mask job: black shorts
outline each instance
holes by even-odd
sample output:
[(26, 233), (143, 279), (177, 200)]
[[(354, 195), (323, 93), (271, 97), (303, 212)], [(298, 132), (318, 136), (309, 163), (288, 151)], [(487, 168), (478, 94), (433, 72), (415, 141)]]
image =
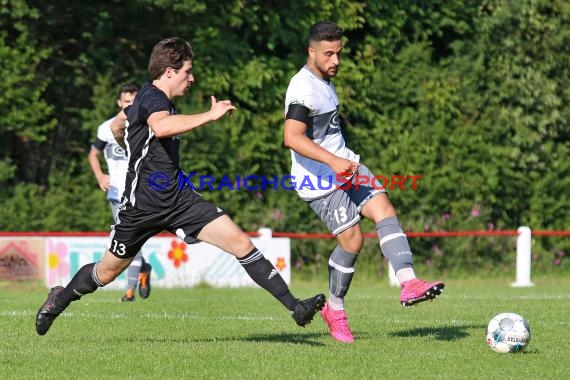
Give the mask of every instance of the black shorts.
[(196, 237), (203, 227), (215, 219), (225, 214), (225, 212), (212, 203), (205, 200), (195, 191), (183, 191), (175, 204), (160, 211), (150, 211), (138, 209), (128, 203), (120, 209), (117, 215), (117, 222), (111, 229), (109, 250), (118, 258), (127, 258), (134, 257), (148, 239), (157, 234), (167, 230), (189, 244), (198, 242)]

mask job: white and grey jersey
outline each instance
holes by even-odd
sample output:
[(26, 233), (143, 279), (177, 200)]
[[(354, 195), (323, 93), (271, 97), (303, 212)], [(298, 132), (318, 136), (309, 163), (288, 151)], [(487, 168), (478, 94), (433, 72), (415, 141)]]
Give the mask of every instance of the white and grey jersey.
[[(308, 66), (304, 66), (291, 80), (287, 90), (285, 104), (285, 112), (286, 118), (291, 105), (301, 105), (309, 109), (308, 119), (303, 121), (308, 125), (306, 135), (318, 145), (337, 156), (358, 162), (360, 157), (346, 147), (342, 131), (341, 121), (338, 112), (339, 103), (334, 84), (321, 78), (312, 72)], [(305, 200), (317, 199), (329, 193), (335, 189), (335, 185), (342, 185), (342, 182), (336, 181), (336, 174), (327, 164), (310, 159), (291, 150), (292, 165), (291, 172), (299, 196)]]
[(128, 159), (125, 151), (116, 141), (111, 130), (111, 123), (114, 118), (111, 118), (100, 125), (98, 128), (96, 141), (93, 143), (93, 147), (100, 151), (103, 151), (105, 159), (107, 164), (110, 181), (110, 186), (107, 192), (107, 196), (109, 200), (120, 201), (122, 195), (125, 187), (125, 181), (128, 168)]

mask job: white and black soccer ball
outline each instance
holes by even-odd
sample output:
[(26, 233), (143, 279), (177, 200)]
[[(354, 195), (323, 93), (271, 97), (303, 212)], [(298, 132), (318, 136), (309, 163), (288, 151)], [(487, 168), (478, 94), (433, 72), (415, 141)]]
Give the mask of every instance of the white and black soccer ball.
[(495, 352), (502, 353), (514, 353), (522, 351), (529, 343), (531, 333), (529, 323), (525, 318), (518, 314), (510, 312), (498, 314), (491, 319), (488, 324), (486, 342)]

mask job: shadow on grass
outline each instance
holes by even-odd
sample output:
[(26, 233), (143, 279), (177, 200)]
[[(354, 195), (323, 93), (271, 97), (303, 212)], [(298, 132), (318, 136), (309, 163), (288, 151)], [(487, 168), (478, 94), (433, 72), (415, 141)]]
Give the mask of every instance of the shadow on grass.
[(228, 336), (222, 337), (218, 336), (194, 338), (190, 337), (184, 338), (172, 338), (138, 337), (120, 337), (119, 340), (131, 342), (139, 342), (163, 344), (166, 343), (179, 343), (188, 344), (194, 342), (205, 342), (209, 343), (222, 342), (265, 342), (276, 343), (299, 344), (314, 346), (325, 346), (325, 344), (319, 340), (328, 335), (323, 333), (277, 333), (273, 334), (268, 333), (264, 334), (253, 334), (242, 336)]
[(280, 333), (278, 334), (253, 334), (246, 337), (237, 338), (239, 340), (253, 342), (263, 342), (282, 343), (303, 344), (313, 346), (324, 346), (324, 344), (318, 340), (322, 339), (322, 337), (329, 334), (317, 333)]
[(418, 328), (398, 331), (390, 333), (389, 335), (397, 337), (432, 337), (436, 340), (443, 341), (452, 341), (465, 338), (471, 334), (466, 330), (473, 329), (477, 329), (481, 331), (486, 331), (486, 325), (462, 325), (460, 326), (446, 326), (427, 328)]

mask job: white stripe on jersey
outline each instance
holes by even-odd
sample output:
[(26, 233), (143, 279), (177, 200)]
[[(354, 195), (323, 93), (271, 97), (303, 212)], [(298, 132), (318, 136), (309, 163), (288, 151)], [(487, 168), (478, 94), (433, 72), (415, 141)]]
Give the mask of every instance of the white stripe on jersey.
[[(148, 137), (145, 142), (143, 148), (141, 155), (134, 165), (135, 177), (131, 184), (131, 192), (129, 196), (129, 200), (134, 207), (136, 203), (136, 196), (135, 196), (137, 184), (138, 184), (140, 167), (141, 167), (143, 159), (145, 158), (148, 152), (150, 140), (154, 137), (154, 133), (150, 127), (148, 127)], [(129, 146), (127, 142), (128, 153), (130, 158), (131, 152)], [(128, 132), (125, 132), (125, 140), (127, 140), (127, 136)]]

